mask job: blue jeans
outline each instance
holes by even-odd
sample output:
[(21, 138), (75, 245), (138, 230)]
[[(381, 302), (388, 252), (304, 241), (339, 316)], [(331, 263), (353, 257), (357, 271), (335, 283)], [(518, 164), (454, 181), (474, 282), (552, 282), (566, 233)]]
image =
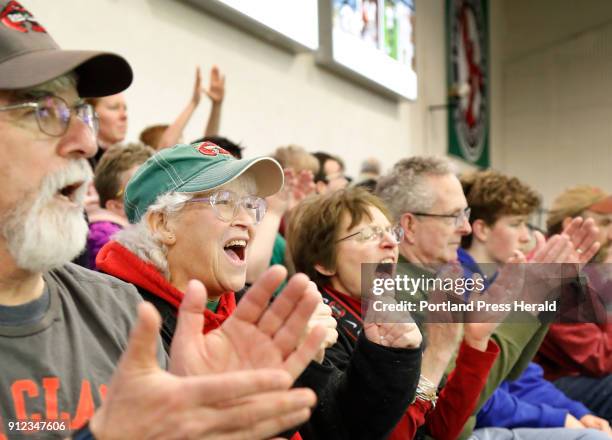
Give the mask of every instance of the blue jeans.
[(600, 378), (596, 378), (581, 376), (571, 376), (560, 378), (554, 382), (555, 386), (565, 393), (568, 397), (581, 402), (596, 415), (607, 420), (612, 424), (612, 374)]
[(604, 440), (609, 439), (609, 436), (603, 432), (592, 429), (578, 429), (556, 428), (517, 428), (513, 429), (499, 428), (482, 428), (474, 431), (468, 440)]

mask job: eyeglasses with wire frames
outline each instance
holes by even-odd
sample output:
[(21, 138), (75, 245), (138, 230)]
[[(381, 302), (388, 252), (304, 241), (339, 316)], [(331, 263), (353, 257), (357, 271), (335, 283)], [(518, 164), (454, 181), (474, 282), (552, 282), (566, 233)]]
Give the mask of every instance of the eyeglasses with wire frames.
[(379, 226), (367, 226), (359, 231), (344, 237), (337, 240), (336, 243), (355, 237), (355, 240), (359, 242), (364, 242), (374, 240), (381, 240), (384, 234), (389, 234), (393, 239), (396, 244), (400, 243), (404, 235), (404, 231), (402, 227), (398, 225), (394, 226), (389, 226), (384, 228)]
[(259, 224), (265, 215), (267, 208), (267, 204), (264, 198), (250, 195), (241, 197), (232, 191), (226, 190), (214, 192), (210, 197), (197, 197), (188, 201), (188, 203), (209, 203), (213, 209), (217, 217), (221, 220), (227, 222), (232, 222), (237, 216), (241, 205), (253, 220), (255, 225)]
[(410, 213), (416, 216), (420, 216), (438, 218), (450, 218), (454, 219), (454, 226), (457, 228), (462, 226), (465, 221), (469, 221), (471, 213), (471, 208), (468, 207), (456, 214), (438, 214), (415, 212)]
[(98, 118), (93, 108), (90, 104), (81, 101), (71, 107), (68, 104), (63, 98), (53, 95), (47, 95), (25, 102), (8, 105), (0, 107), (0, 112), (21, 109), (31, 109), (34, 113), (40, 131), (50, 136), (59, 137), (64, 135), (68, 129), (72, 116), (75, 115), (92, 130), (93, 136), (97, 135), (98, 129)]

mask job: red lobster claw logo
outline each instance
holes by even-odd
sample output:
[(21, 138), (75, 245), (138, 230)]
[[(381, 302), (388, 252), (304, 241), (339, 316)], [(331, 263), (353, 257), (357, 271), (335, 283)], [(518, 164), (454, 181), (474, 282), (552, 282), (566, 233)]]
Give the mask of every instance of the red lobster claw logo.
[(197, 150), (201, 153), (208, 156), (216, 156), (219, 154), (230, 155), (230, 153), (224, 149), (211, 142), (203, 142), (196, 145)]
[(11, 0), (0, 13), (0, 22), (11, 29), (21, 32), (26, 33), (30, 31), (46, 33), (46, 31), (34, 18), (32, 14), (16, 1)]

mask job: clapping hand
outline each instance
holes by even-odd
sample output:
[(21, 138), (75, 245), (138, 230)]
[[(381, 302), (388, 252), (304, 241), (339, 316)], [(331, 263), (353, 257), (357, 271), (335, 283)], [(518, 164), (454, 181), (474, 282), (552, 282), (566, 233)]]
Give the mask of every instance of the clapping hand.
[(321, 296), (305, 274), (298, 274), (292, 277), (279, 296), (269, 305), (273, 293), (286, 276), (286, 270), (281, 266), (274, 266), (265, 271), (244, 296), (231, 316), (218, 328), (204, 335), (201, 331), (204, 327), (204, 309), (206, 302), (206, 290), (199, 281), (191, 281), (179, 310), (179, 317), (170, 353), (170, 371), (179, 375), (197, 375), (264, 368), (283, 369), (296, 379), (318, 352), (327, 332), (320, 326), (315, 326), (304, 340), (303, 334)]

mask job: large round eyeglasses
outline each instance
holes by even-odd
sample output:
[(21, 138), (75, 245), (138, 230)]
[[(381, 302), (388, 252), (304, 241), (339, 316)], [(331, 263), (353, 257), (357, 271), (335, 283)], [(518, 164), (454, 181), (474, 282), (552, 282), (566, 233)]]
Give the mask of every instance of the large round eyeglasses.
[(266, 212), (267, 208), (267, 204), (264, 198), (249, 195), (241, 197), (229, 190), (216, 191), (215, 193), (208, 197), (199, 197), (189, 200), (189, 203), (201, 202), (210, 204), (218, 218), (229, 223), (237, 217), (241, 205), (252, 219), (256, 225), (260, 223)]

